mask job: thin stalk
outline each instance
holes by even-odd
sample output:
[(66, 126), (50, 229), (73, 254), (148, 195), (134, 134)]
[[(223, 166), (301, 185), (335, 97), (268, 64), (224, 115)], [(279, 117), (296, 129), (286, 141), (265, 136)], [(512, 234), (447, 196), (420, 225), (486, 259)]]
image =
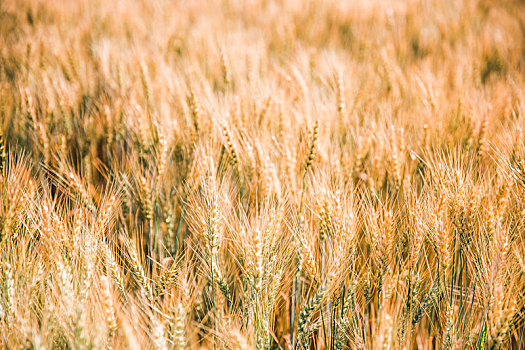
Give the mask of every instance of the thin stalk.
[[(216, 318), (216, 301), (215, 282), (213, 265), (214, 241), (213, 237), (211, 237), (211, 241), (208, 241), (210, 252), (210, 265), (212, 284), (212, 295), (213, 317), (213, 326), (214, 332), (213, 337), (214, 349), (216, 349), (216, 335), (217, 331)], [(211, 220), (210, 213), (207, 218), (207, 228), (209, 233), (212, 233)]]
[(463, 307), (463, 259), (462, 252), (460, 249), (459, 256), (459, 261), (460, 265), (459, 278), (460, 294), (459, 309), (459, 313), (458, 322), (461, 318), (461, 315)]
[(325, 349), (328, 349), (327, 341), (326, 330), (324, 318), (323, 308), (321, 306), (320, 310), (321, 320), (322, 324), (323, 332), (324, 343)]
[(483, 349), (484, 347), (486, 330), (486, 321), (488, 312), (488, 308), (487, 308), (483, 321), (482, 326), (476, 345), (476, 349), (480, 349), (483, 342)]
[(176, 232), (175, 239), (175, 252), (178, 250), (180, 233), (185, 212), (186, 201), (183, 201), (181, 209), (180, 217), (179, 218)]
[[(159, 230), (158, 227), (158, 219), (159, 215), (158, 214), (158, 209), (159, 211), (157, 200), (155, 200), (153, 208), (153, 213), (152, 222), (150, 225), (151, 229), (155, 230), (154, 231), (154, 242), (153, 251), (155, 252), (157, 251), (158, 239)], [(157, 212), (157, 215), (154, 213)]]
[(453, 298), (453, 294), (455, 278), (455, 262), (457, 253), (456, 252), (456, 243), (457, 235), (455, 234), (453, 249), (454, 249), (453, 261), (452, 263), (453, 267), (452, 274), (452, 282), (450, 294), (450, 307), (452, 307)]
[(290, 328), (292, 344), (292, 349), (295, 349), (294, 326), (295, 328), (295, 315), (296, 301), (295, 294), (297, 293), (297, 289), (298, 277), (296, 276), (293, 283), (292, 293), (291, 298), (290, 321)]
[(215, 338), (217, 330), (216, 327), (216, 306), (215, 287), (215, 283), (213, 265), (213, 247), (210, 247), (210, 266), (212, 278), (212, 294), (213, 314), (213, 324), (214, 332), (213, 337), (214, 349), (216, 349), (216, 338)]
[[(295, 349), (295, 336), (294, 332), (295, 324), (295, 311), (296, 305), (300, 304), (301, 283), (300, 276), (300, 269), (296, 276), (294, 282), (294, 287), (292, 291), (291, 313), (290, 324), (291, 335), (292, 345), (292, 349)], [(300, 235), (302, 223), (302, 215), (301, 215), (303, 207), (304, 194), (306, 187), (306, 179), (307, 171), (305, 171), (303, 175), (301, 197), (299, 206), (298, 217), (298, 226), (297, 235)]]
[[(330, 348), (328, 349), (333, 349), (334, 347), (335, 336), (337, 333), (337, 326), (335, 320), (336, 319), (338, 303), (336, 303), (336, 304), (332, 309), (331, 320), (331, 324), (330, 343)], [(339, 299), (339, 302), (341, 302), (341, 296)]]
[[(327, 325), (325, 330), (324, 320), (322, 320), (323, 324), (324, 338), (325, 348), (327, 348), (327, 336), (330, 332), (330, 299), (328, 299), (326, 307), (326, 311), (325, 311), (327, 319)], [(325, 260), (326, 258), (326, 239), (329, 237), (324, 237), (326, 238), (322, 240), (321, 249), (321, 272), (324, 279), (326, 280), (325, 266), (326, 264)], [(321, 316), (323, 316), (323, 313), (321, 313)], [(321, 310), (322, 312), (322, 308), (321, 306)]]
[(524, 325), (522, 325), (520, 329), (519, 346), (518, 348), (522, 349), (523, 339), (524, 329)]
[(476, 288), (477, 277), (476, 275), (476, 279), (474, 282), (474, 287), (473, 292), (469, 309), (468, 316), (469, 317), (463, 318), (462, 331), (463, 331), (465, 327), (465, 323), (466, 319), (470, 319), (470, 317), (472, 310), (475, 296)]

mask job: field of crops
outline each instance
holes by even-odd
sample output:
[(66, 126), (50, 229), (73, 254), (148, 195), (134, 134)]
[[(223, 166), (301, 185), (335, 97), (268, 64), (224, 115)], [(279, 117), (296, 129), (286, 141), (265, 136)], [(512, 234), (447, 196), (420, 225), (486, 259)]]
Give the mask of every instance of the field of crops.
[(320, 349), (525, 349), (525, 2), (514, 0), (192, 0), (0, 0), (0, 349)]

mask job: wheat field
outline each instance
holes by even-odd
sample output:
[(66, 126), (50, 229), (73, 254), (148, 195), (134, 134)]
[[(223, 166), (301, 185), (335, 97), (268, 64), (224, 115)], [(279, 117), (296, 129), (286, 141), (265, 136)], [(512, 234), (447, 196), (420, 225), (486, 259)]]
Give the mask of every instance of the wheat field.
[(496, 349), (525, 349), (525, 2), (514, 0), (287, 0), (1, 0), (0, 11), (0, 348), (5, 349)]

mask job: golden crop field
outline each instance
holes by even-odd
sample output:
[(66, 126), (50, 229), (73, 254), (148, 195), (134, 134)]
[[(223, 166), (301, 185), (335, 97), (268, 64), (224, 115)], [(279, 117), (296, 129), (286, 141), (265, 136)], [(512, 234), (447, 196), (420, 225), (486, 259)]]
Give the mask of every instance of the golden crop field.
[(192, 0), (0, 0), (0, 345), (1, 349), (325, 349), (521, 349), (525, 347), (525, 2), (514, 0)]

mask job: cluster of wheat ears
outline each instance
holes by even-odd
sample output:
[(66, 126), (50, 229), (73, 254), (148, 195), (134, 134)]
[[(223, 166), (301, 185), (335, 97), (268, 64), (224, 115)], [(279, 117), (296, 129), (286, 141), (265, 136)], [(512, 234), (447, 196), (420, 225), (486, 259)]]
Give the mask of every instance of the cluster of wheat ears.
[(322, 0), (191, 0), (2, 0), (0, 8), (0, 347), (7, 349), (489, 349), (525, 347), (525, 3), (517, 1), (466, 0), (354, 1)]

